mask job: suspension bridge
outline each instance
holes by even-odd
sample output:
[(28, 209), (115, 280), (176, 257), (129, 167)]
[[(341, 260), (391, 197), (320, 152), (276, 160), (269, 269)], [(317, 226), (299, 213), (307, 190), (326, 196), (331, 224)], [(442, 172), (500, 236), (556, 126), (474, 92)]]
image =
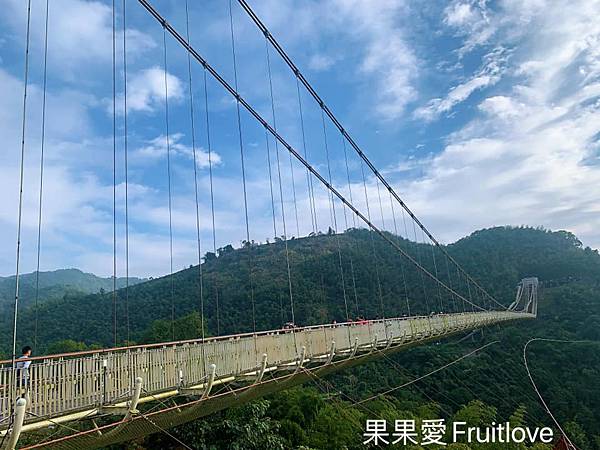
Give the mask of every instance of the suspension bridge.
[[(197, 339), (132, 346), (129, 339), (130, 321), (135, 319), (126, 302), (126, 317), (117, 317), (118, 302), (128, 301), (129, 285), (117, 292), (115, 283), (112, 294), (114, 347), (99, 350), (30, 357), (25, 365), (17, 358), (22, 200), (24, 186), (24, 154), (31, 150), (25, 139), (31, 15), (33, 11), (28, 1), (19, 204), (12, 359), (0, 362), (0, 436), (3, 448), (14, 449), (26, 433), (54, 426), (67, 433), (23, 448), (97, 448), (149, 435), (279, 390), (410, 347), (507, 321), (537, 317), (537, 278), (524, 278), (518, 285), (515, 299), (496, 299), (473, 278), (421, 222), (359, 146), (248, 3), (244, 0), (228, 3), (233, 78), (231, 82), (192, 45), (189, 9), (185, 1), (185, 30), (178, 30), (149, 0), (138, 0), (120, 8), (112, 1), (112, 64), (113, 96), (113, 278), (116, 282), (116, 271), (117, 120), (123, 120), (125, 169), (126, 277), (129, 273), (127, 134), (132, 133), (127, 124), (127, 46), (126, 11), (135, 7), (148, 14), (162, 32), (165, 117), (169, 204), (170, 298), (172, 327), (175, 319), (174, 295), (171, 156), (167, 41), (178, 46), (186, 54), (189, 110), (193, 156), (195, 216), (197, 231), (198, 307), (202, 322)], [(248, 274), (248, 315), (252, 320), (252, 331), (222, 335), (218, 331), (208, 338), (205, 328), (205, 286), (201, 249), (201, 221), (212, 223), (213, 251), (217, 253), (211, 134), (211, 112), (207, 94), (208, 78), (236, 103), (235, 127), (238, 139), (245, 224), (242, 251)], [(244, 136), (246, 119), (264, 132), (267, 161), (264, 171), (268, 186), (274, 238), (280, 225), (286, 280), (282, 289), (289, 301), (286, 327), (259, 331), (256, 324), (255, 267), (248, 203), (254, 192), (247, 182), (248, 150)], [(293, 276), (295, 260), (288, 246), (294, 219), (297, 237), (318, 234), (322, 204), (326, 208), (325, 221), (331, 232), (339, 279), (337, 296), (344, 320), (298, 327), (295, 302), (302, 300)], [(264, 40), (270, 117), (266, 117), (239, 90), (234, 11), (253, 24)], [(278, 128), (271, 66), (273, 57), (284, 64), (295, 83), (299, 121), (300, 138), (296, 145)], [(373, 259), (367, 269), (359, 267), (339, 241), (343, 229), (362, 228), (368, 229)], [(197, 110), (204, 103), (206, 146), (208, 150), (209, 185), (205, 193), (199, 186), (197, 168)], [(400, 291), (385, 296), (381, 273), (384, 260), (376, 244), (383, 243), (402, 260), (394, 269)], [(372, 275), (372, 294), (359, 300), (379, 307), (378, 317), (361, 317), (357, 285), (361, 269)], [(40, 168), (37, 256), (37, 272), (39, 277), (42, 227), (44, 141), (42, 137)], [(309, 125), (307, 102), (317, 109), (322, 142), (308, 146)], [(46, 1), (45, 15), (43, 133), (45, 129), (46, 62), (52, 2)], [(194, 97), (193, 67), (200, 67), (204, 98), (200, 103)], [(122, 46), (122, 86), (117, 86), (117, 46)], [(117, 338), (118, 320), (126, 320), (127, 340)], [(206, 197), (211, 207), (210, 217), (202, 217), (199, 204)], [(335, 160), (332, 135), (341, 141), (340, 158)], [(301, 231), (298, 217), (311, 217), (305, 234)], [(220, 286), (213, 286), (218, 324), (218, 313)], [(282, 163), (283, 155), (289, 156), (289, 175)], [(116, 113), (121, 90), (123, 114)], [(352, 298), (356, 306), (356, 320), (352, 320)], [(118, 19), (123, 27), (118, 43)], [(86, 422), (84, 429), (68, 425)], [(382, 192), (390, 201), (382, 202)], [(373, 215), (379, 209), (380, 221)], [(305, 193), (306, 201), (297, 200)]]

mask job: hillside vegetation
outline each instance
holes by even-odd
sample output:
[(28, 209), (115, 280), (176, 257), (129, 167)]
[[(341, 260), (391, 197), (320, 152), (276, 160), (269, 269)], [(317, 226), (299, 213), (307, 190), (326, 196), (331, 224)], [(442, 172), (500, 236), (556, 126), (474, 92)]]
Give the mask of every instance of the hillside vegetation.
[[(408, 419), (464, 419), (474, 426), (509, 420), (514, 424), (551, 425), (531, 387), (522, 363), (523, 345), (532, 337), (586, 341), (581, 343), (533, 342), (528, 353), (534, 379), (559, 420), (581, 449), (600, 449), (600, 344), (600, 257), (596, 251), (583, 247), (573, 234), (540, 229), (500, 227), (476, 232), (446, 248), (499, 302), (507, 305), (513, 300), (516, 283), (525, 276), (538, 276), (543, 285), (537, 320), (488, 328), (471, 334), (420, 347), (316, 381), (313, 385), (295, 389), (174, 429), (175, 434), (195, 448), (312, 448), (319, 449), (362, 448), (362, 434), (366, 418)], [(327, 234), (289, 241), (296, 322), (301, 325), (344, 320), (345, 310), (337, 248), (341, 248), (347, 301), (351, 316), (380, 317), (406, 314), (406, 291), (412, 314), (426, 311), (426, 301), (445, 311), (462, 310), (463, 305), (426, 282), (424, 290), (421, 276), (388, 244), (364, 230), (351, 230), (339, 235)], [(252, 330), (251, 292), (255, 298), (257, 330), (278, 327), (290, 318), (284, 247), (282, 241), (264, 245), (221, 248), (218, 255), (208, 254), (202, 268), (206, 324), (209, 334)], [(75, 295), (70, 293), (44, 303), (40, 314), (42, 351), (111, 345), (112, 294)], [(132, 342), (171, 340), (171, 279), (164, 276), (129, 288)], [(198, 267), (192, 267), (174, 275), (176, 323), (176, 338), (192, 338), (200, 334)], [(500, 341), (480, 353), (425, 380), (357, 406), (356, 401), (373, 396), (441, 366), (474, 349), (492, 341)], [(401, 246), (434, 272), (431, 246), (401, 240)], [(167, 436), (158, 434), (136, 444), (137, 448), (178, 448)], [(27, 342), (34, 316), (30, 306), (21, 314), (20, 341)], [(453, 444), (447, 449), (521, 449), (534, 447)], [(124, 292), (119, 290), (119, 336), (126, 336)], [(465, 293), (464, 281), (445, 274), (439, 266), (440, 277)], [(383, 311), (378, 296), (377, 274), (382, 285)], [(356, 299), (354, 295), (351, 266), (355, 271)], [(2, 330), (2, 343), (8, 342), (6, 330)], [(405, 292), (401, 267), (404, 271), (407, 288)], [(220, 319), (217, 324), (217, 293)], [(438, 251), (436, 261), (444, 261)], [(549, 448), (538, 444), (535, 449)]]
[[(422, 277), (400, 254), (381, 238), (372, 239), (368, 231), (360, 229), (337, 235), (327, 234), (288, 241), (295, 317), (298, 326), (345, 320), (345, 303), (350, 317), (389, 317), (407, 314), (406, 293), (412, 314), (441, 309), (445, 311), (462, 310), (463, 305)], [(582, 248), (580, 243), (572, 234), (524, 228), (497, 228), (480, 231), (449, 246), (448, 251), (501, 303), (508, 305), (512, 300), (517, 282), (524, 276), (538, 276), (542, 282), (560, 283), (577, 280), (593, 282), (600, 271), (600, 258), (596, 252)], [(256, 329), (278, 328), (291, 318), (284, 245), (280, 241), (266, 245), (253, 245), (237, 249), (227, 246), (219, 250), (218, 255), (207, 253), (203, 267), (203, 293), (205, 318), (209, 335), (252, 331), (252, 296), (255, 303)], [(112, 324), (113, 297), (109, 292), (89, 295), (68, 291), (62, 297), (47, 299), (39, 308), (39, 340), (44, 347), (64, 338), (88, 344), (111, 345), (113, 341)], [(171, 316), (171, 278), (167, 276), (131, 286), (128, 293), (131, 341), (138, 342), (147, 341), (149, 327), (162, 328)], [(175, 317), (180, 318), (200, 309), (198, 267), (191, 267), (173, 275)], [(401, 245), (433, 273), (432, 246), (402, 240)], [(440, 277), (464, 295), (468, 296), (464, 279), (459, 279), (454, 271), (448, 273), (440, 252), (435, 250)], [(23, 301), (19, 326), (19, 341), (25, 343), (31, 335), (35, 311)], [(118, 320), (120, 341), (126, 336), (126, 305), (124, 288), (118, 291)], [(345, 302), (339, 267), (338, 243), (341, 249), (346, 298)], [(2, 329), (1, 343), (7, 343), (8, 329)], [(473, 302), (488, 305), (473, 291)], [(380, 302), (377, 277), (382, 286)]]

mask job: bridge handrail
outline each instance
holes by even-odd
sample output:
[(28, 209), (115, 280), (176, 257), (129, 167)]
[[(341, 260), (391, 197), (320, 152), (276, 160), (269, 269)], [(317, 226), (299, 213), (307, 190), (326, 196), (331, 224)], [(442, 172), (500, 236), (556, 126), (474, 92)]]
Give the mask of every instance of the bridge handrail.
[[(338, 328), (362, 323), (362, 321), (339, 322), (338, 323), (304, 326), (305, 327), (283, 328), (260, 331), (255, 333), (251, 332), (218, 336), (166, 342), (128, 346), (114, 347), (56, 354), (36, 356), (28, 358), (28, 361), (44, 361), (94, 355), (98, 355), (135, 350), (158, 348), (163, 347), (178, 346), (188, 344), (203, 343), (217, 341), (224, 341), (252, 336), (261, 336), (294, 332), (315, 329), (334, 328)], [(406, 316), (382, 319), (365, 319), (364, 325), (393, 321), (444, 316), (449, 315), (446, 313), (439, 314), (412, 316)], [(0, 360), (0, 367), (12, 364), (12, 360)], [(465, 314), (463, 313), (451, 313), (455, 316)]]

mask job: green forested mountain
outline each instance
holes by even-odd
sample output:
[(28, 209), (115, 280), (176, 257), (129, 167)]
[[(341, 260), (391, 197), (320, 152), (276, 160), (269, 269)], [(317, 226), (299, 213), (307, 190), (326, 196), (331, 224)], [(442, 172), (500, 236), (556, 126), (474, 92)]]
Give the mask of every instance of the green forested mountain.
[[(197, 448), (268, 448), (361, 449), (366, 419), (383, 418), (391, 425), (395, 419), (415, 419), (418, 427), (423, 419), (444, 418), (448, 424), (460, 419), (474, 426), (488, 426), (493, 423), (508, 421), (513, 425), (554, 426), (533, 391), (523, 364), (523, 346), (533, 337), (563, 340), (568, 342), (534, 342), (529, 345), (528, 359), (534, 379), (553, 413), (579, 449), (600, 449), (600, 284), (600, 257), (597, 252), (584, 247), (572, 234), (527, 228), (496, 228), (477, 232), (448, 247), (453, 255), (487, 287), (503, 300), (513, 295), (514, 282), (524, 276), (537, 275), (543, 283), (538, 320), (491, 327), (472, 334), (417, 348), (319, 380), (308, 386), (283, 392), (246, 406), (228, 411), (175, 429), (176, 435)], [(391, 392), (362, 404), (356, 402), (397, 387), (433, 370), (482, 345), (498, 341), (484, 351), (409, 387)], [(473, 444), (457, 443), (444, 447), (453, 450), (500, 450), (549, 449), (553, 446), (514, 444)], [(143, 448), (177, 448), (170, 438), (158, 433), (142, 442)], [(394, 446), (398, 448), (426, 449), (432, 446)]]
[[(50, 300), (62, 298), (66, 293), (75, 294), (85, 294), (98, 293), (102, 291), (113, 291), (113, 279), (99, 277), (93, 274), (83, 272), (77, 269), (71, 268), (43, 272), (39, 272), (39, 300), (43, 302)], [(37, 272), (20, 275), (20, 302), (23, 307), (29, 306), (35, 301), (36, 290)], [(0, 277), (0, 306), (12, 306), (15, 292), (15, 276)], [(125, 287), (126, 279), (121, 277), (116, 280), (117, 288)], [(132, 285), (146, 280), (139, 278), (133, 277), (128, 281)]]
[[(600, 254), (582, 246), (575, 236), (566, 232), (552, 232), (541, 229), (500, 227), (476, 232), (446, 248), (497, 300), (507, 305), (512, 301), (517, 281), (526, 276), (538, 276), (543, 285), (538, 320), (489, 328), (439, 343), (418, 347), (381, 360), (342, 372), (308, 386), (283, 392), (243, 407), (232, 409), (174, 430), (177, 435), (196, 448), (363, 448), (361, 439), (366, 418), (407, 419), (464, 419), (475, 425), (510, 420), (515, 423), (551, 425), (531, 387), (522, 363), (523, 345), (532, 337), (586, 341), (581, 343), (532, 342), (528, 354), (534, 378), (556, 416), (582, 449), (600, 449), (600, 311)], [(380, 317), (407, 314), (406, 296), (413, 315), (433, 308), (445, 311), (462, 310), (462, 304), (423, 280), (388, 243), (364, 230), (350, 230), (340, 235), (327, 234), (288, 241), (296, 320), (300, 326), (345, 319), (344, 292), (352, 316)], [(237, 250), (229, 246), (220, 249), (218, 255), (208, 254), (202, 268), (205, 318), (209, 334), (252, 330), (251, 298), (255, 300), (257, 329), (277, 327), (290, 318), (284, 244), (280, 241), (266, 245), (249, 245)], [(47, 302), (40, 309), (40, 350), (60, 350), (62, 346), (109, 345), (112, 341), (112, 294), (75, 295), (69, 294)], [(171, 277), (164, 277), (130, 287), (128, 294), (132, 341), (143, 342), (171, 339)], [(192, 267), (173, 275), (176, 338), (192, 338), (200, 333), (198, 267)], [(430, 246), (401, 240), (402, 248), (466, 296), (465, 282), (450, 271), (449, 277), (442, 254)], [(492, 341), (499, 341), (480, 353), (425, 380), (357, 406), (356, 401), (376, 395), (441, 366), (478, 347)], [(158, 434), (134, 445), (146, 448), (178, 448), (167, 436)], [(34, 316), (31, 308), (24, 308), (20, 325), (20, 342), (27, 342)], [(118, 291), (119, 336), (125, 336), (125, 292)], [(446, 448), (465, 449), (526, 449), (522, 446), (456, 446)], [(345, 285), (341, 287), (338, 247), (341, 251)], [(378, 295), (378, 277), (382, 287), (382, 303)], [(2, 343), (8, 342), (6, 330), (2, 329)], [(217, 294), (220, 320), (217, 321)]]
[[(305, 325), (344, 320), (347, 303), (350, 317), (390, 317), (407, 313), (406, 296), (412, 314), (434, 310), (461, 310), (464, 306), (426, 280), (387, 242), (361, 229), (338, 235), (327, 234), (288, 241), (296, 324)], [(481, 231), (448, 246), (448, 251), (500, 302), (507, 305), (512, 301), (516, 283), (525, 276), (538, 276), (545, 285), (577, 281), (594, 283), (600, 273), (600, 258), (595, 251), (584, 249), (572, 234), (525, 228), (497, 228)], [(252, 314), (252, 297), (255, 303), (256, 329), (278, 328), (291, 317), (284, 244), (279, 241), (265, 245), (253, 245), (238, 249), (229, 246), (219, 249), (218, 255), (207, 254), (202, 269), (205, 320), (210, 334), (251, 331), (253, 327)], [(38, 310), (40, 328), (38, 341), (46, 345), (61, 339), (70, 339), (88, 344), (110, 345), (113, 341), (112, 326), (113, 295), (108, 292), (82, 296), (75, 292), (67, 292), (62, 297), (45, 300)], [(171, 300), (178, 318), (200, 309), (198, 267), (191, 267), (175, 274), (131, 286), (128, 292), (131, 340), (142, 343), (152, 322), (171, 319)], [(435, 251), (437, 267), (433, 263), (433, 246), (400, 240), (404, 249), (433, 273), (437, 269), (440, 277), (465, 296), (469, 296), (464, 279), (448, 268), (439, 250)], [(24, 344), (31, 334), (35, 311), (23, 301), (19, 326), (19, 340)], [(120, 337), (126, 336), (126, 305), (124, 289), (119, 289), (117, 301), (117, 313)], [(345, 289), (342, 288), (338, 246), (341, 250)], [(473, 290), (471, 295), (475, 303), (488, 304)], [(0, 337), (2, 343), (8, 342), (5, 329)], [(379, 298), (378, 278), (382, 288)]]
[[(43, 272), (39, 272), (39, 280), (36, 272), (21, 274), (19, 280), (19, 300), (20, 310), (26, 312), (26, 321), (35, 310), (35, 302), (37, 297), (39, 307), (44, 304), (62, 300), (67, 297), (72, 298), (81, 298), (89, 294), (109, 292), (113, 291), (113, 279), (99, 277), (90, 273), (86, 273), (74, 268)], [(6, 349), (6, 337), (12, 328), (13, 308), (15, 292), (15, 276), (0, 277), (0, 335), (2, 339), (2, 351)], [(129, 284), (133, 285), (145, 281), (145, 279), (133, 277), (129, 279)], [(126, 279), (121, 277), (116, 280), (117, 288), (125, 287)], [(27, 337), (25, 341), (31, 342), (31, 338)]]

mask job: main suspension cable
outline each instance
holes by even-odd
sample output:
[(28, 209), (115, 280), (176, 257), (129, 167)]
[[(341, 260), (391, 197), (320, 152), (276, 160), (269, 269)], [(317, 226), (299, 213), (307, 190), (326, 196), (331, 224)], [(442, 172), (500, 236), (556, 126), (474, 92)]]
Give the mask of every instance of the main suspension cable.
[[(358, 145), (348, 133), (330, 109), (321, 98), (278, 42), (273, 36), (268, 29), (248, 4), (246, 0), (238, 0), (239, 3), (259, 29), (266, 37), (282, 58), (296, 77), (305, 87), (320, 107), (347, 140), (373, 173), (382, 183), (395, 199), (417, 224), (427, 235), (432, 242), (442, 250), (460, 270), (469, 278), (472, 283), (494, 302), (505, 310), (507, 307), (498, 302), (469, 275), (456, 260), (449, 255), (443, 247), (432, 234), (408, 207), (391, 186), (380, 173)], [(146, 3), (146, 0), (140, 0)]]
[[(411, 263), (424, 273), (429, 278), (438, 283), (445, 289), (450, 290), (448, 286), (436, 277), (401, 248), (396, 242), (385, 234), (371, 221), (352, 204), (309, 163), (301, 156), (299, 152), (288, 143), (239, 93), (234, 87), (233, 87), (181, 36), (173, 26), (168, 23), (154, 7), (150, 4), (148, 0), (137, 0), (176, 40), (179, 44), (192, 54), (192, 55), (228, 93), (234, 97), (238, 103), (242, 106), (264, 127), (302, 164), (330, 191), (349, 207), (350, 210), (355, 214), (369, 227), (391, 245)], [(478, 305), (472, 305), (482, 311), (486, 311)]]

